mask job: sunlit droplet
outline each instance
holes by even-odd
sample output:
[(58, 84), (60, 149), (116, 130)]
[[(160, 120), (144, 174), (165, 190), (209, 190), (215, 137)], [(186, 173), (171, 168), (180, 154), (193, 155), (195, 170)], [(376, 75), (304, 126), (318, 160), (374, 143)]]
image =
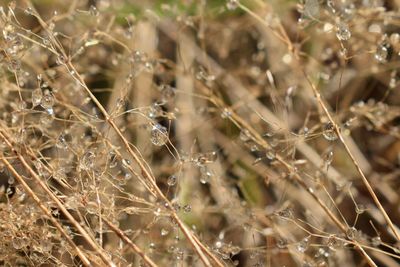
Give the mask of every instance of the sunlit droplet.
[(372, 246), (377, 247), (381, 245), (382, 243), (382, 241), (380, 237), (378, 236), (374, 237), (371, 239)]
[(338, 39), (342, 41), (346, 41), (350, 39), (351, 35), (351, 33), (347, 25), (345, 24), (341, 24), (337, 26), (336, 35)]
[(360, 234), (358, 230), (354, 227), (349, 227), (347, 231), (346, 230), (346, 235), (348, 238), (348, 239), (352, 240), (356, 239), (359, 235)]
[(175, 91), (176, 89), (171, 86), (167, 85), (162, 85), (161, 87), (160, 85), (161, 96), (161, 100), (164, 102), (168, 102), (172, 101), (175, 97)]
[(55, 102), (55, 100), (53, 94), (49, 91), (45, 91), (41, 100), (40, 104), (44, 109), (48, 109), (52, 108)]
[(328, 122), (324, 127), (323, 131), (323, 135), (326, 140), (330, 141), (334, 141), (338, 138), (337, 134), (335, 130), (335, 126), (330, 122)]
[(188, 205), (184, 205), (183, 207), (183, 211), (186, 213), (190, 213), (192, 209), (190, 205), (186, 204)]
[(161, 236), (165, 236), (169, 234), (169, 231), (167, 229), (163, 228), (161, 230)]
[(272, 149), (268, 149), (266, 152), (266, 158), (270, 160), (274, 160), (276, 157), (276, 151)]
[(228, 0), (226, 5), (227, 9), (233, 11), (231, 10), (235, 10), (238, 6), (239, 5), (238, 0)]
[(221, 114), (221, 118), (226, 119), (230, 118), (232, 114), (232, 113), (228, 108), (224, 108)]
[(98, 16), (99, 14), (98, 10), (97, 9), (94, 5), (91, 5), (89, 8), (89, 14), (92, 16)]
[(91, 151), (87, 151), (83, 156), (80, 162), (80, 168), (84, 170), (89, 170), (93, 168), (95, 161), (95, 154)]
[(200, 183), (203, 184), (207, 184), (210, 180), (212, 178), (213, 174), (206, 166), (201, 166), (200, 169)]
[(168, 177), (167, 182), (168, 186), (172, 186), (176, 185), (177, 181), (177, 177), (176, 175), (172, 175)]
[(374, 56), (377, 61), (381, 63), (382, 63), (386, 62), (389, 52), (387, 46), (380, 44), (377, 48)]
[(304, 253), (308, 248), (310, 242), (309, 237), (307, 237), (305, 238), (299, 242), (296, 246), (296, 248), (300, 253)]
[(61, 134), (57, 139), (56, 146), (57, 148), (62, 149), (66, 149), (68, 148), (68, 144), (67, 142), (64, 134)]
[(243, 128), (240, 132), (239, 137), (241, 141), (246, 142), (250, 140), (251, 139), (251, 135), (249, 131), (250, 130), (244, 129)]
[(168, 133), (167, 128), (159, 124), (156, 124), (152, 127), (151, 132), (151, 141), (154, 145), (158, 146), (162, 146), (166, 144), (168, 140)]
[(43, 95), (42, 90), (39, 88), (37, 88), (32, 91), (32, 104), (33, 106), (37, 106), (41, 104), (42, 99)]

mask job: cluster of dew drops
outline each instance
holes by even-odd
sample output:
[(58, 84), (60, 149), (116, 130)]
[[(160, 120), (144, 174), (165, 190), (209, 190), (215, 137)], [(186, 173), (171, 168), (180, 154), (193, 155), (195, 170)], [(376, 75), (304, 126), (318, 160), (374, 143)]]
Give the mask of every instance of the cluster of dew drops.
[[(174, 99), (176, 93), (176, 89), (168, 85), (163, 85), (159, 88), (161, 96), (160, 103), (155, 103), (149, 107), (148, 117), (151, 121), (150, 126), (150, 140), (153, 145), (159, 147), (167, 145), (169, 141), (169, 133), (168, 128), (159, 123), (155, 119), (162, 114), (162, 105), (166, 104)], [(54, 106), (56, 102), (55, 96), (45, 81), (43, 81), (42, 76), (38, 74), (37, 79), (38, 87), (32, 91), (31, 97), (32, 107), (39, 107), (43, 108), (45, 112), (41, 116), (40, 121), (45, 124), (49, 124), (54, 118)], [(199, 153), (185, 157), (183, 154), (182, 158), (196, 165), (200, 173), (200, 183), (207, 184), (214, 174), (209, 165), (217, 160), (218, 152), (212, 151), (208, 152)], [(383, 63), (387, 62), (391, 41), (400, 39), (399, 35), (393, 34), (389, 37), (385, 35), (376, 47), (374, 57), (379, 63)], [(352, 34), (348, 24), (344, 21), (339, 21), (335, 27), (335, 35), (339, 41), (344, 42), (351, 40)], [(322, 135), (326, 140), (331, 142), (338, 139), (338, 126), (331, 122), (327, 122), (322, 127)], [(82, 157), (80, 161), (80, 169), (85, 170), (91, 170), (94, 165), (96, 156), (93, 151), (88, 151)], [(225, 255), (225, 258), (229, 258), (229, 253), (234, 255), (240, 251), (238, 247), (230, 246), (229, 251), (222, 241), (223, 237), (220, 237), (215, 244), (215, 249)], [(270, 160), (274, 160), (277, 156), (274, 148), (279, 143), (272, 133), (267, 135), (271, 149), (266, 150), (264, 157)], [(246, 129), (242, 129), (239, 136), (240, 140), (250, 146), (251, 151), (257, 151), (258, 147), (253, 141), (251, 133)], [(296, 244), (296, 250), (301, 253), (304, 253), (310, 245), (310, 237), (307, 236)], [(170, 187), (176, 186), (179, 180), (179, 174), (172, 174), (167, 179), (167, 185)], [(240, 7), (240, 0), (228, 0), (226, 6), (228, 10), (234, 10)], [(222, 110), (221, 117), (226, 120), (231, 117), (231, 110), (227, 108)], [(314, 7), (319, 4), (317, 0), (305, 0), (305, 6)], [(66, 142), (63, 136), (60, 136), (57, 143), (57, 147), (65, 147)], [(347, 234), (350, 239), (354, 239), (358, 230), (351, 228)], [(327, 257), (328, 252), (324, 249), (320, 249), (317, 254), (322, 257)], [(97, 16), (98, 12), (94, 6), (89, 9), (90, 15)], [(121, 163), (125, 166), (129, 166), (131, 162), (127, 159), (123, 159)], [(332, 152), (329, 152), (326, 160), (329, 164), (332, 160)], [(161, 236), (165, 236), (169, 234), (168, 230), (164, 228), (161, 231)], [(334, 246), (337, 240), (333, 239), (328, 241), (328, 246)], [(16, 61), (9, 68), (13, 70), (19, 68)], [(185, 205), (183, 209), (187, 213), (191, 211), (190, 205)], [(64, 60), (61, 58), (57, 58), (57, 64), (63, 64)], [(151, 68), (151, 63), (144, 62), (147, 68)], [(332, 29), (334, 27), (329, 23), (325, 28)], [(327, 5), (333, 9), (333, 5), (328, 0)], [(311, 14), (315, 14), (315, 11), (302, 11)], [(6, 28), (2, 33), (9, 34)], [(198, 75), (205, 75), (201, 71)], [(150, 247), (154, 247), (153, 243)]]

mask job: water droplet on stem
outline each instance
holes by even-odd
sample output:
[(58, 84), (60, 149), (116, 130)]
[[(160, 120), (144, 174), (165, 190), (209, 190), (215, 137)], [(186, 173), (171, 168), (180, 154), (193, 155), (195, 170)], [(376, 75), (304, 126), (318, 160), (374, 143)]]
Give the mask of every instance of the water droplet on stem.
[(151, 130), (151, 141), (154, 145), (158, 146), (162, 146), (166, 144), (168, 140), (168, 132), (166, 128), (158, 123), (154, 125)]
[(335, 130), (335, 126), (330, 122), (328, 122), (324, 127), (323, 131), (323, 135), (325, 139), (329, 141), (333, 141), (337, 140), (338, 137), (336, 132)]

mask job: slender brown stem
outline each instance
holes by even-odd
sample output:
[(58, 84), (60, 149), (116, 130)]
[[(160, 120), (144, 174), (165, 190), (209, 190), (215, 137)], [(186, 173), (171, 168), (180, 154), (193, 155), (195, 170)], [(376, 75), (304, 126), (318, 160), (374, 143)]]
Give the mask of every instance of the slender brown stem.
[(65, 231), (62, 226), (52, 215), (51, 211), (47, 208), (36, 194), (25, 181), (5, 157), (2, 156), (1, 159), (6, 166), (13, 175), (22, 186), (26, 192), (30, 195), (35, 202), (53, 224), (60, 232), (65, 238), (68, 242), (75, 250), (85, 266), (92, 266), (89, 260), (81, 250), (74, 242), (71, 238)]
[(361, 177), (364, 184), (376, 205), (381, 212), (385, 219), (388, 225), (391, 229), (398, 241), (400, 240), (400, 236), (395, 227), (393, 223), (376, 195), (373, 189), (365, 175), (361, 169), (354, 156), (346, 143), (340, 130), (340, 128), (334, 120), (323, 100), (321, 95), (306, 73), (304, 71), (304, 74), (319, 104), (328, 118), (330, 122), (334, 127), (335, 131), (351, 160)]
[(122, 231), (108, 220), (105, 218), (103, 218), (103, 220), (111, 229), (113, 231), (135, 252), (141, 256), (142, 258), (146, 263), (147, 264), (152, 267), (157, 267), (158, 265), (153, 262), (144, 252), (127, 237), (123, 231)]
[(60, 210), (74, 226), (83, 237), (90, 245), (99, 255), (107, 266), (115, 266), (109, 258), (93, 239), (91, 237), (75, 219), (71, 214), (65, 207), (63, 204), (54, 194), (30, 166), (25, 159), (14, 147), (6, 133), (2, 128), (0, 131), (0, 136), (13, 153), (15, 154), (24, 167), (28, 172), (45, 192), (49, 196), (51, 200), (55, 202), (57, 206)]
[(148, 183), (152, 186), (151, 190), (155, 191), (158, 197), (162, 199), (168, 206), (174, 218), (177, 222), (180, 228), (203, 262), (207, 266), (212, 266), (209, 260), (205, 254), (212, 258), (216, 266), (223, 266), (223, 264), (195, 237), (193, 233), (189, 231), (176, 213), (172, 206), (170, 202), (164, 195), (158, 187), (153, 176), (149, 171), (145, 165), (141, 157), (132, 149), (131, 145), (114, 122), (112, 118), (86, 85), (84, 81), (72, 64), (71, 62), (68, 62), (67, 66), (75, 72), (75, 76), (83, 87), (91, 99), (99, 109), (104, 116), (106, 121), (107, 121), (117, 134), (127, 150), (132, 157), (139, 166), (141, 170), (143, 175)]

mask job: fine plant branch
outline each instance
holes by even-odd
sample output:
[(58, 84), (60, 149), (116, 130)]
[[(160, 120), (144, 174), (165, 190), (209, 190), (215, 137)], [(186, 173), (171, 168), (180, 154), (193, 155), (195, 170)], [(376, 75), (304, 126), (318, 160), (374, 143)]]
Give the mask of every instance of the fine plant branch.
[(72, 247), (73, 247), (85, 266), (93, 266), (87, 257), (75, 243), (71, 238), (65, 231), (62, 226), (53, 216), (51, 212), (43, 203), (43, 202), (25, 181), (5, 157), (1, 155), (1, 159), (6, 166), (13, 175), (17, 178), (18, 182), (22, 185), (24, 189), (36, 203), (43, 212), (52, 223), (64, 237)]
[(127, 237), (123, 231), (122, 231), (111, 222), (105, 218), (103, 219), (106, 225), (113, 231), (135, 252), (140, 255), (147, 265), (151, 266), (152, 267), (157, 267), (158, 265), (153, 262), (142, 250)]
[(266, 2), (254, 0), (140, 2), (128, 0), (77, 1), (52, 3), (28, 0), (18, 1), (6, 0), (0, 7), (0, 151), (0, 265), (13, 266), (59, 265), (64, 266), (285, 266), (399, 266), (399, 219), (397, 214), (400, 135), (398, 126), (400, 74), (397, 70), (400, 50), (397, 17), (398, 2), (366, 1), (331, 1), (309, 0)]
[[(309, 190), (308, 186), (304, 183), (302, 179), (297, 173), (293, 176), (300, 185), (311, 194), (311, 195), (324, 210), (336, 225), (340, 228), (343, 233), (346, 233), (348, 227), (346, 226), (336, 218), (330, 210), (313, 192)], [(235, 113), (235, 112), (231, 110), (231, 119), (238, 122), (239, 128), (247, 129), (253, 136), (258, 137), (257, 140), (265, 149), (270, 149), (269, 145), (261, 138), (260, 138), (258, 133)], [(222, 103), (220, 99), (216, 97), (209, 96), (210, 101), (214, 103), (221, 111), (227, 106)], [(361, 252), (363, 256), (364, 256), (371, 266), (377, 266), (368, 255), (362, 248), (359, 244), (357, 247)], [(292, 172), (292, 166), (289, 164), (278, 155), (276, 159), (286, 167), (288, 171)]]
[(109, 258), (99, 246), (92, 238), (75, 219), (71, 214), (65, 207), (63, 204), (40, 178), (30, 166), (22, 155), (15, 149), (13, 145), (10, 141), (8, 136), (3, 129), (0, 129), (0, 136), (9, 148), (17, 157), (24, 167), (32, 177), (46, 193), (54, 202), (60, 210), (76, 228), (79, 232), (92, 247), (99, 255), (107, 266), (114, 266), (114, 265)]
[(372, 198), (384, 217), (388, 225), (391, 229), (397, 239), (400, 240), (400, 235), (397, 231), (392, 221), (379, 200), (375, 193), (373, 189), (356, 160), (345, 141), (340, 129), (340, 128), (334, 120), (328, 109), (323, 101), (320, 93), (310, 79), (306, 73), (304, 74), (319, 104), (323, 110), (329, 121), (334, 126), (336, 134), (344, 147), (352, 162), (356, 168), (361, 177), (364, 184)]
[(85, 84), (83, 80), (76, 71), (71, 63), (69, 63), (69, 67), (74, 70), (80, 82), (92, 100), (103, 114), (106, 120), (116, 132), (120, 138), (128, 152), (139, 166), (147, 180), (152, 186), (151, 190), (155, 191), (160, 198), (167, 203), (170, 208), (173, 217), (177, 222), (179, 226), (194, 248), (199, 255), (203, 262), (207, 266), (211, 266), (209, 260), (204, 254), (205, 253), (212, 258), (217, 266), (223, 266), (205, 246), (193, 235), (181, 221), (177, 214), (175, 212), (170, 204), (169, 200), (164, 196), (155, 183), (155, 178), (153, 177), (145, 166), (142, 159), (133, 151), (130, 144), (125, 138), (108, 113), (101, 104), (96, 98)]

